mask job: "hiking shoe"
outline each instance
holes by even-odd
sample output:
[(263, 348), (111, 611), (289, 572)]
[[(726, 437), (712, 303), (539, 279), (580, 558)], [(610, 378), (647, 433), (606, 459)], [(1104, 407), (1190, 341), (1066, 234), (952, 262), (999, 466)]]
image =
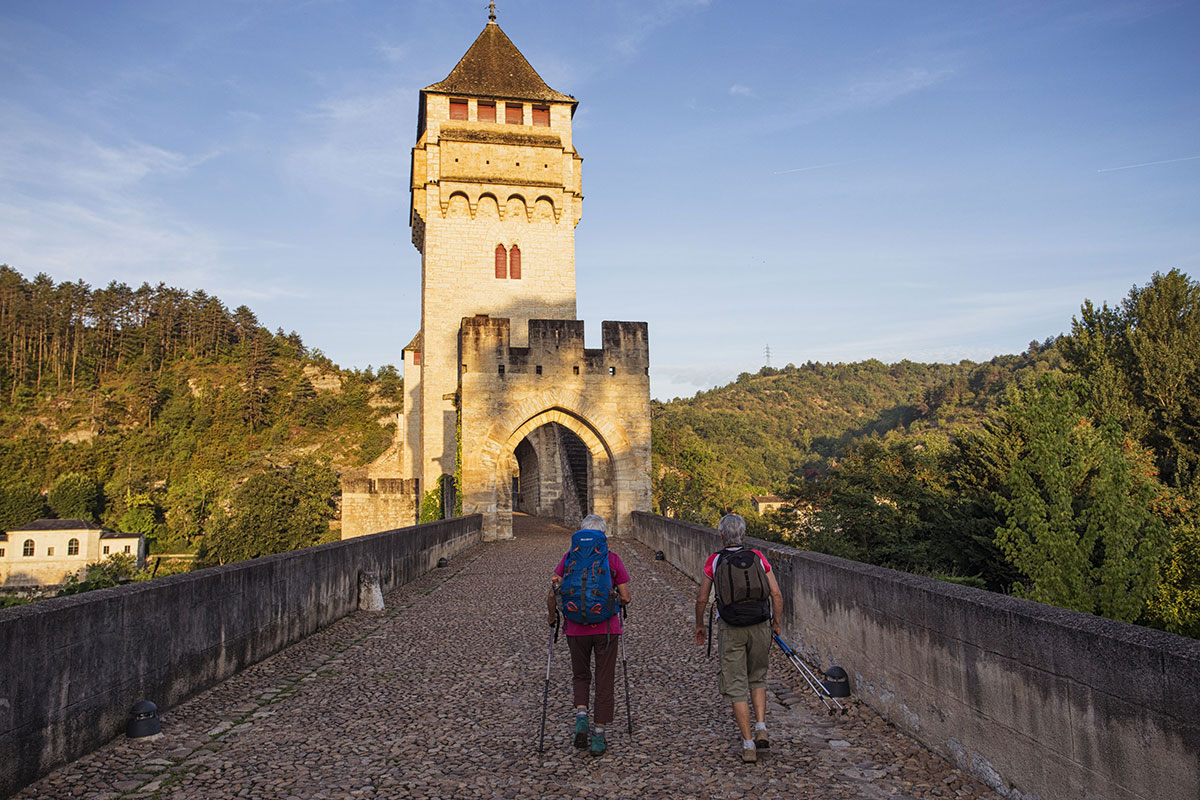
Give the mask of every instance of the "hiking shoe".
[(601, 734), (592, 734), (589, 749), (591, 756), (602, 756), (607, 750), (605, 736), (602, 732)]
[(575, 721), (574, 738), (574, 746), (580, 749), (587, 748), (589, 744), (589, 726), (587, 716), (577, 716)]
[(770, 744), (767, 730), (763, 729), (756, 729), (754, 733), (754, 741), (756, 749), (770, 749)]
[(755, 763), (757, 760), (757, 751), (756, 747), (743, 747), (742, 752), (742, 761), (745, 763)]

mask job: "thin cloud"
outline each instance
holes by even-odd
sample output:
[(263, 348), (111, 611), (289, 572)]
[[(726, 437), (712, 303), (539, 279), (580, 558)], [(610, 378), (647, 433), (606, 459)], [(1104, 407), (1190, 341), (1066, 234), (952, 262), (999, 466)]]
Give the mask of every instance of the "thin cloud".
[(756, 96), (754, 90), (747, 86), (740, 84), (733, 84), (729, 90), (729, 94), (733, 96), (750, 97)]
[(841, 161), (796, 168), (773, 172), (772, 175), (781, 175), (804, 172), (851, 164), (858, 162), (853, 161)]
[(668, 25), (685, 14), (695, 10), (706, 8), (711, 4), (711, 0), (640, 0), (634, 5), (626, 6), (623, 17), (629, 22), (629, 30), (618, 38), (616, 48), (621, 55), (628, 57), (636, 55), (643, 43), (657, 30)]
[(1102, 173), (1133, 169), (1154, 166), (1177, 163), (1200, 159), (1200, 155), (1164, 160), (1100, 169), (1096, 172)]

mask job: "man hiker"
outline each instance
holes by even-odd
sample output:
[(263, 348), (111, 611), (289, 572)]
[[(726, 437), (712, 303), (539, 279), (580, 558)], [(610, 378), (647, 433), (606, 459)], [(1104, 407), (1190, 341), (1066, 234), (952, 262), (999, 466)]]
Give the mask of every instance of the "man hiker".
[[(705, 644), (706, 634), (703, 620), (711, 588), (716, 584), (719, 645), (719, 691), (732, 705), (734, 717), (742, 737), (742, 761), (757, 762), (757, 749), (770, 747), (766, 723), (766, 678), (772, 634), (779, 634), (782, 611), (782, 596), (770, 564), (761, 552), (743, 547), (746, 526), (743, 517), (730, 513), (720, 520), (717, 529), (725, 548), (707, 558), (695, 603), (695, 640), (698, 645)], [(753, 704), (756, 721), (752, 730), (750, 719), (750, 700)]]
[[(606, 750), (605, 728), (613, 720), (615, 671), (622, 628), (619, 610), (630, 602), (629, 575), (621, 559), (607, 549), (605, 520), (599, 515), (589, 515), (582, 520), (581, 529), (572, 536), (571, 546), (556, 568), (547, 602), (549, 625), (554, 626), (561, 601), (573, 677), (574, 717), (574, 746), (589, 749), (592, 756), (601, 756)], [(588, 709), (593, 673), (595, 681), (593, 725), (589, 731)]]

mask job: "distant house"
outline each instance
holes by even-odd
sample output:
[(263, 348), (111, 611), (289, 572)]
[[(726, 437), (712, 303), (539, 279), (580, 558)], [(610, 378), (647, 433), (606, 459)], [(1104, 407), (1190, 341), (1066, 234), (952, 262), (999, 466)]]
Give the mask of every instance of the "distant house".
[(133, 556), (138, 568), (144, 567), (146, 559), (146, 545), (144, 536), (107, 530), (96, 524), (82, 519), (42, 519), (0, 534), (0, 586), (12, 587), (62, 584), (70, 576), (76, 575), (88, 564), (101, 561), (110, 555), (121, 553)]
[(751, 501), (755, 511), (760, 515), (770, 511), (777, 511), (791, 508), (791, 503), (781, 496), (773, 495), (755, 496), (751, 496)]

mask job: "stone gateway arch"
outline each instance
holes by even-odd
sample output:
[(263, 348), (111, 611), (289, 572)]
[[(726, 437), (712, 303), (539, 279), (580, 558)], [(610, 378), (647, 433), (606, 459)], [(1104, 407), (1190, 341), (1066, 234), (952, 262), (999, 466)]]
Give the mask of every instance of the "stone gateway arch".
[(492, 18), (446, 79), (421, 91), (412, 161), (411, 239), (422, 256), (422, 327), (403, 351), (404, 404), (393, 445), (362, 474), (343, 478), (342, 538), (412, 525), (441, 493), (443, 515), (482, 513), (486, 540), (511, 537), (513, 510), (551, 517), (573, 526), (587, 513), (603, 514), (615, 536), (629, 532), (631, 512), (650, 509), (650, 418), (648, 336), (645, 322), (602, 322), (601, 348), (586, 348), (583, 323), (576, 319), (574, 231), (582, 216), (581, 158), (573, 148), (571, 125), (577, 101), (548, 87)]

